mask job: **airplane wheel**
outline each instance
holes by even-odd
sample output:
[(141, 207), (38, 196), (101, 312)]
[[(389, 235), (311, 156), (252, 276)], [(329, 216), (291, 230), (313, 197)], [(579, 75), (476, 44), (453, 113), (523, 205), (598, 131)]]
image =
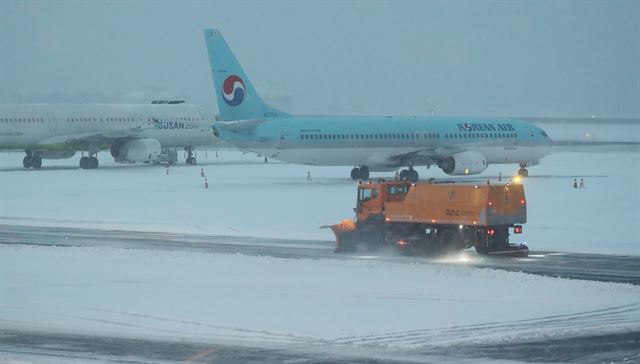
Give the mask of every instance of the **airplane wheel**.
[(350, 175), (352, 180), (355, 180), (353, 181), (360, 179), (360, 169), (356, 167), (352, 169)]
[(188, 157), (186, 160), (186, 163), (190, 165), (195, 165), (196, 163), (196, 158), (192, 157)]
[(81, 169), (89, 169), (90, 167), (90, 158), (85, 156), (82, 156), (80, 160), (79, 165)]
[(370, 175), (367, 167), (361, 167), (360, 170), (360, 179), (363, 180), (368, 180)]
[(32, 167), (38, 169), (42, 167), (42, 160), (41, 158), (37, 156), (33, 156), (31, 160), (31, 163)]
[(92, 169), (97, 169), (99, 165), (98, 159), (94, 157), (90, 157), (89, 160), (89, 168)]
[(419, 179), (419, 177), (418, 172), (412, 169), (408, 171), (407, 176), (407, 180), (414, 183), (418, 181)]
[(24, 168), (30, 168), (32, 165), (32, 157), (30, 156), (25, 156), (23, 159), (23, 164)]
[(528, 177), (528, 170), (524, 168), (521, 168), (518, 173), (520, 176), (524, 177)]
[(409, 170), (404, 169), (406, 170), (401, 170), (399, 177), (400, 181), (404, 181), (408, 180), (408, 178)]

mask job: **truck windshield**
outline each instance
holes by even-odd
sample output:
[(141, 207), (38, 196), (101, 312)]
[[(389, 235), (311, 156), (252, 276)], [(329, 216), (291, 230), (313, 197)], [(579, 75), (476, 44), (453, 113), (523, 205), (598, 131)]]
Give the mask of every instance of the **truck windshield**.
[(359, 192), (359, 200), (362, 202), (377, 198), (378, 194), (378, 193), (377, 189), (360, 189)]

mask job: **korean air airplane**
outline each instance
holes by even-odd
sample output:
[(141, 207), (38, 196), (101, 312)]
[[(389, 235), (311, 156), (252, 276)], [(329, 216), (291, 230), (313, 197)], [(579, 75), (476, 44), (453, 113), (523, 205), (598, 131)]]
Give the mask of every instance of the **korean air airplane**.
[(214, 134), (222, 139), (243, 149), (286, 162), (309, 165), (328, 166), (352, 166), (351, 179), (369, 179), (369, 171), (391, 171), (406, 167), (399, 173), (402, 180), (417, 181), (419, 177), (414, 167), (436, 165), (449, 175), (468, 175), (481, 173), (491, 164), (520, 164), (519, 175), (528, 176), (527, 167), (538, 164), (540, 159), (549, 153), (552, 141), (544, 131), (532, 124), (520, 120), (508, 119), (461, 117), (401, 117), (385, 116), (381, 117), (363, 116), (293, 116), (265, 104), (255, 90), (219, 31), (215, 29), (206, 29), (204, 33), (222, 121), (214, 123)]
[(95, 156), (101, 150), (109, 149), (116, 162), (131, 163), (135, 162), (174, 163), (177, 159), (177, 148), (184, 148), (187, 153), (186, 164), (195, 164), (196, 160), (193, 154), (193, 148), (215, 144), (217, 140), (212, 133), (211, 123), (216, 120), (214, 114), (200, 107), (180, 101), (160, 100), (147, 104), (32, 104), (0, 105), (0, 150), (23, 150), (27, 153), (22, 162), (25, 168), (41, 168), (43, 159), (59, 159), (70, 158), (78, 151), (85, 151), (89, 154), (80, 159), (80, 168), (87, 169), (98, 168), (98, 160)]

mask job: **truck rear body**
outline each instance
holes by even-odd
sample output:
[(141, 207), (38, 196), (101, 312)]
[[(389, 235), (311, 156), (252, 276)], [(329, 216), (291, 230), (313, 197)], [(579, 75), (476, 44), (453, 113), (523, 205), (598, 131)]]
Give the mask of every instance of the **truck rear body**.
[(412, 184), (400, 182), (360, 183), (357, 204), (357, 221), (365, 221), (377, 214), (382, 215), (386, 223), (415, 223), (431, 225), (465, 225), (482, 226), (522, 224), (526, 222), (526, 202), (522, 185), (518, 184), (500, 185), (431, 184), (425, 183)]

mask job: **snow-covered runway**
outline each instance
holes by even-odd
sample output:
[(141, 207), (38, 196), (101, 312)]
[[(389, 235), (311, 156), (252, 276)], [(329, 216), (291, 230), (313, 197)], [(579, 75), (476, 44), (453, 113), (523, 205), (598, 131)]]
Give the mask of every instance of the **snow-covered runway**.
[[(626, 337), (640, 332), (640, 285), (567, 279), (477, 267), (461, 260), (459, 264), (427, 264), (410, 259), (336, 259), (332, 257), (280, 257), (267, 254), (242, 254), (231, 251), (190, 251), (186, 249), (161, 249), (97, 243), (95, 236), (84, 236), (85, 244), (60, 244), (52, 245), (0, 244), (0, 329), (16, 332), (58, 333), (62, 337), (73, 335), (212, 344), (228, 347), (272, 347), (290, 352), (323, 353), (320, 357), (379, 357), (430, 360), (438, 353), (455, 362), (451, 349), (527, 344), (603, 337)], [(113, 166), (105, 155), (98, 170), (79, 170), (71, 167), (78, 161), (56, 161), (58, 166), (37, 171), (15, 169), (22, 156), (18, 153), (0, 155), (0, 225), (43, 228), (139, 231), (154, 234), (162, 245), (162, 234), (180, 235), (233, 236), (237, 244), (251, 244), (251, 238), (300, 240), (299, 249), (310, 249), (303, 242), (316, 241), (314, 249), (330, 255), (331, 246), (320, 246), (333, 238), (330, 232), (317, 227), (351, 216), (356, 186), (346, 178), (349, 168), (324, 168), (258, 163), (261, 159), (236, 152), (223, 152), (217, 161), (209, 151), (209, 159), (199, 156), (200, 166), (157, 167), (151, 166)], [(639, 174), (640, 156), (637, 152), (559, 153), (545, 159), (524, 183), (528, 202), (528, 220), (522, 237), (533, 251), (609, 254), (640, 256), (639, 237), (640, 209)], [(516, 167), (492, 167), (476, 181), (510, 175)], [(573, 178), (584, 178), (587, 189), (573, 190)], [(447, 178), (438, 171), (420, 170), (423, 177)], [(13, 359), (10, 349), (0, 345), (0, 359)], [(210, 187), (205, 190), (201, 169)], [(306, 171), (311, 171), (312, 181), (306, 181)]]
[(335, 242), (324, 240), (281, 239), (271, 238), (223, 236), (200, 234), (179, 234), (110, 230), (50, 227), (0, 225), (0, 244), (13, 245), (72, 247), (118, 248), (142, 250), (158, 250), (172, 252), (182, 252), (226, 254), (236, 254), (294, 259), (315, 259), (361, 260), (426, 265), (463, 265), (469, 267), (496, 269), (553, 277), (640, 285), (640, 256), (567, 253), (540, 251), (531, 251), (527, 258), (506, 258), (501, 257), (481, 256), (471, 249), (439, 257), (405, 256), (392, 249), (380, 250), (374, 255), (366, 251), (347, 254), (334, 254)]

